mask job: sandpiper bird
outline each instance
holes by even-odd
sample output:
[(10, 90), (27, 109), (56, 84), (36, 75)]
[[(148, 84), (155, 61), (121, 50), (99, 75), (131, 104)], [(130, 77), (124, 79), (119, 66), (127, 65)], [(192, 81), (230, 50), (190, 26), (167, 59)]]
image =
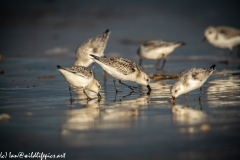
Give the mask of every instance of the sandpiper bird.
[[(94, 76), (92, 71), (86, 67), (80, 66), (73, 66), (64, 68), (58, 65), (57, 68), (62, 74), (69, 83), (73, 88), (83, 88), (83, 91), (85, 95), (86, 95), (88, 100), (93, 99), (86, 94), (85, 89), (96, 93), (98, 97), (98, 101), (99, 100), (101, 99), (100, 90), (101, 86), (98, 81), (94, 79)], [(71, 91), (71, 87), (69, 85), (69, 89), (71, 98), (72, 101)]]
[(172, 95), (173, 100), (180, 95), (185, 94), (186, 97), (188, 93), (189, 92), (198, 88), (200, 88), (200, 94), (199, 99), (200, 101), (201, 97), (202, 86), (206, 81), (211, 74), (212, 74), (215, 69), (215, 65), (213, 65), (209, 68), (193, 68), (187, 69), (179, 73), (179, 81), (172, 86), (171, 85), (170, 91)]
[(156, 68), (158, 66), (161, 60), (162, 59), (163, 59), (163, 63), (161, 68), (162, 70), (164, 66), (166, 61), (166, 57), (178, 47), (186, 44), (183, 42), (168, 42), (161, 40), (150, 40), (143, 43), (142, 43), (138, 49), (137, 53), (139, 56), (139, 66), (141, 66), (143, 58), (144, 59), (150, 59), (157, 60), (156, 64)]
[(94, 38), (91, 38), (81, 43), (78, 48), (76, 52), (76, 57), (77, 59), (74, 65), (80, 66), (84, 66), (87, 67), (93, 63), (93, 60), (89, 57), (89, 53), (90, 54), (96, 55), (100, 57), (104, 56), (104, 53), (103, 53), (107, 43), (110, 33), (111, 32), (107, 29), (103, 34), (99, 35)]
[(122, 80), (127, 81), (133, 81), (139, 84), (147, 86), (148, 90), (148, 94), (150, 94), (151, 90), (151, 88), (149, 84), (150, 83), (150, 79), (148, 75), (140, 70), (139, 66), (137, 65), (133, 62), (127, 59), (121, 58), (111, 58), (99, 57), (94, 55), (90, 55), (94, 61), (100, 65), (107, 73), (114, 77), (113, 81), (116, 92), (118, 92), (115, 82), (117, 78), (118, 79), (120, 84), (122, 84), (128, 87), (133, 90), (135, 90), (132, 88), (138, 88), (123, 83)]
[(211, 44), (216, 47), (219, 48), (225, 49), (225, 48), (230, 50), (230, 54), (232, 54), (232, 51), (235, 46), (238, 46), (238, 54), (240, 57), (240, 30), (238, 29), (226, 26), (220, 26), (216, 27), (210, 26), (205, 30), (204, 35), (204, 39), (201, 41), (203, 42), (206, 40)]

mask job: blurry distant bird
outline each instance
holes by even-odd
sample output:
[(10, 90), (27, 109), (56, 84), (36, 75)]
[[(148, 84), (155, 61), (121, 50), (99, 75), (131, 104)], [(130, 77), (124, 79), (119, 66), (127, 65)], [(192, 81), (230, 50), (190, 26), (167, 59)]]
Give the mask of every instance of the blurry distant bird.
[(172, 95), (173, 100), (180, 95), (185, 94), (187, 97), (188, 92), (189, 92), (198, 88), (200, 88), (200, 94), (199, 101), (201, 97), (202, 86), (206, 81), (211, 74), (212, 74), (215, 69), (215, 65), (210, 66), (212, 67), (206, 68), (193, 68), (187, 69), (179, 73), (179, 81), (172, 86), (171, 85), (170, 91)]
[(240, 30), (232, 27), (224, 26), (212, 27), (214, 26), (210, 26), (205, 30), (204, 35), (204, 39), (201, 41), (203, 42), (206, 40), (208, 40), (209, 43), (216, 47), (224, 49), (227, 48), (230, 50), (230, 54), (232, 54), (233, 47), (238, 46), (238, 54), (240, 57)]
[(178, 47), (186, 44), (183, 42), (168, 42), (161, 40), (148, 40), (141, 44), (139, 48), (138, 49), (137, 53), (139, 56), (139, 66), (143, 65), (142, 64), (142, 60), (145, 59), (159, 60), (156, 63), (156, 67), (158, 66), (161, 60), (162, 59), (163, 59), (163, 63), (161, 69), (163, 69), (166, 61), (166, 57)]
[(76, 56), (77, 60), (74, 65), (80, 66), (84, 66), (87, 67), (93, 63), (93, 61), (89, 56), (89, 54), (92, 54), (100, 57), (104, 56), (104, 52), (110, 33), (111, 32), (107, 29), (103, 34), (99, 35), (94, 38), (91, 38), (81, 43), (78, 48), (76, 52)]
[[(95, 79), (94, 78), (93, 72), (86, 67), (80, 66), (76, 66), (66, 67), (64, 68), (58, 65), (57, 64), (57, 68), (62, 74), (69, 83), (73, 88), (83, 88), (83, 92), (87, 97), (88, 100), (93, 99), (86, 94), (85, 89), (86, 89), (93, 92), (97, 94), (99, 100), (101, 99), (100, 90), (101, 86), (97, 80)], [(70, 97), (71, 95), (71, 88), (69, 85)], [(72, 100), (72, 96), (71, 99), (69, 100)]]

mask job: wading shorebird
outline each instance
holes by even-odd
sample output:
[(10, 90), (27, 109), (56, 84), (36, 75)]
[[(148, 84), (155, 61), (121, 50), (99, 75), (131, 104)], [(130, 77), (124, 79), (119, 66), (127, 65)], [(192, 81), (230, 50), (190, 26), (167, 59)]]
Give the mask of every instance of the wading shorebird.
[(76, 57), (77, 59), (74, 65), (80, 66), (84, 66), (87, 67), (93, 63), (93, 60), (88, 56), (91, 54), (101, 57), (104, 56), (104, 52), (106, 45), (107, 44), (110, 33), (109, 29), (107, 29), (103, 34), (99, 35), (94, 38), (91, 38), (81, 43), (78, 48), (76, 52)]
[(174, 84), (174, 85), (170, 87), (170, 91), (172, 96), (172, 100), (175, 100), (175, 98), (181, 95), (185, 94), (186, 98), (187, 98), (188, 91), (189, 92), (198, 88), (200, 88), (200, 92), (199, 101), (201, 98), (202, 86), (206, 81), (211, 74), (212, 74), (215, 69), (215, 65), (213, 65), (209, 68), (193, 68), (187, 69), (179, 73), (179, 81)]
[(57, 68), (69, 83), (70, 84), (69, 89), (70, 94), (71, 98), (70, 100), (74, 100), (72, 99), (71, 90), (71, 86), (74, 88), (83, 88), (83, 91), (85, 95), (86, 95), (88, 100), (93, 99), (86, 94), (85, 89), (86, 89), (93, 92), (97, 94), (99, 102), (101, 99), (100, 90), (101, 86), (97, 80), (95, 79), (92, 71), (86, 67), (80, 66), (76, 66), (66, 67), (64, 68), (58, 65)]
[(138, 88), (123, 83), (122, 80), (127, 81), (133, 81), (139, 84), (147, 86), (148, 90), (148, 94), (150, 94), (151, 90), (151, 88), (149, 84), (150, 83), (150, 79), (148, 75), (140, 70), (139, 66), (137, 65), (133, 62), (127, 59), (121, 58), (111, 58), (99, 57), (94, 55), (90, 55), (94, 61), (100, 65), (107, 73), (114, 77), (114, 79), (113, 80), (116, 92), (118, 92), (115, 82), (116, 82), (116, 79), (118, 79), (120, 84), (122, 84), (133, 90), (135, 89), (133, 88)]
[(175, 48), (179, 47), (186, 44), (183, 42), (168, 42), (161, 40), (150, 40), (141, 44), (139, 48), (138, 49), (137, 53), (139, 56), (139, 66), (143, 65), (142, 64), (143, 59), (146, 59), (157, 60), (156, 65), (157, 68), (159, 64), (162, 59), (163, 59), (163, 63), (161, 69), (163, 69), (166, 62), (166, 57), (175, 50)]
[(212, 45), (218, 48), (227, 49), (231, 50), (230, 51), (230, 53), (231, 55), (233, 51), (232, 51), (235, 46), (238, 46), (238, 56), (240, 56), (240, 30), (232, 27), (224, 26), (212, 27), (214, 26), (210, 26), (205, 30), (204, 35), (204, 37), (202, 41), (203, 42), (206, 40)]

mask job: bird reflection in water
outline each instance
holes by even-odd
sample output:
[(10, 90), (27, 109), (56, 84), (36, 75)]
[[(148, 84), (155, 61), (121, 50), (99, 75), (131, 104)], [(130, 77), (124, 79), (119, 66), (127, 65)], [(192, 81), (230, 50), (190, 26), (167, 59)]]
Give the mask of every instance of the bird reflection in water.
[(201, 122), (206, 118), (206, 114), (204, 113), (200, 110), (194, 109), (188, 106), (183, 106), (178, 104), (177, 106), (176, 104), (172, 106), (172, 112), (174, 120), (175, 121), (180, 124), (193, 124)]
[[(79, 103), (84, 105), (83, 108), (77, 109), (73, 109), (68, 111), (68, 118), (66, 122), (62, 125), (62, 135), (70, 134), (73, 131), (87, 130), (98, 129), (105, 129), (122, 128), (131, 127), (131, 121), (132, 119), (136, 119), (140, 114), (140, 107), (142, 108), (143, 106), (148, 104), (149, 100), (148, 96), (144, 95), (132, 100), (123, 100), (108, 106), (109, 107), (100, 108), (100, 104), (97, 101), (91, 100), (87, 103), (84, 104), (84, 101), (80, 100), (78, 101)], [(114, 121), (118, 121), (120, 123), (111, 123)], [(127, 121), (126, 123), (122, 123), (123, 121)]]
[(179, 130), (182, 133), (192, 133), (203, 132), (207, 131), (211, 128), (209, 124), (203, 123), (206, 122), (207, 122), (208, 117), (209, 116), (200, 110), (195, 109), (188, 106), (178, 105), (180, 104), (176, 105), (174, 104), (172, 107), (173, 120), (179, 125), (181, 126)]
[(126, 129), (135, 127), (138, 119), (141, 114), (141, 109), (148, 106), (149, 100), (149, 96), (144, 95), (135, 99), (129, 100), (122, 99), (122, 101), (115, 102), (110, 104), (101, 106), (104, 102), (99, 103), (95, 100), (91, 100), (87, 103), (82, 99), (77, 102), (84, 106), (78, 109), (69, 109), (67, 113), (68, 117), (66, 121), (62, 124), (61, 131), (61, 138), (64, 143), (70, 146), (75, 146), (88, 145), (92, 143), (96, 144), (97, 143), (107, 143), (103, 142), (99, 139), (93, 142), (94, 136), (93, 132), (97, 132), (103, 130), (109, 130), (114, 131), (120, 129)]

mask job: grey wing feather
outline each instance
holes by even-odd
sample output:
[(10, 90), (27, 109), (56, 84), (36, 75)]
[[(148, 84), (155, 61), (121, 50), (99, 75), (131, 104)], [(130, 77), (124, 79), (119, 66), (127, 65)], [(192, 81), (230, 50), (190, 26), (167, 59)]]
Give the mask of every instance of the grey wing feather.
[(133, 73), (137, 71), (140, 71), (140, 68), (133, 62), (129, 60), (122, 58), (109, 58), (99, 57), (94, 55), (90, 55), (93, 57), (97, 60), (100, 61), (100, 62), (105, 64), (116, 69), (117, 71), (121, 72), (125, 75), (127, 75)]
[(185, 76), (186, 74), (187, 76), (189, 71), (190, 72), (195, 68), (190, 68), (192, 69), (187, 69), (182, 71), (178, 74), (179, 76), (179, 78), (181, 78)]
[(159, 40), (151, 40), (144, 42), (142, 45), (145, 47), (152, 47), (156, 48), (157, 47), (168, 46), (169, 44), (170, 43), (165, 41)]
[(104, 48), (105, 50), (106, 44), (107, 43), (110, 33), (110, 32), (108, 29), (107, 31), (100, 35), (99, 35), (96, 37), (92, 39), (90, 39), (90, 43), (93, 50), (93, 53), (96, 53), (103, 52)]
[(217, 27), (218, 32), (223, 34), (227, 39), (235, 37), (240, 36), (240, 30), (235, 28), (224, 26), (219, 26), (221, 27)]
[(122, 58), (111, 58), (112, 62), (113, 62), (111, 66), (115, 68), (117, 70), (121, 72), (125, 75), (127, 75), (139, 70), (139, 67), (133, 62), (129, 60)]
[(183, 80), (191, 78), (197, 80), (201, 81), (205, 79), (209, 76), (210, 73), (212, 73), (213, 69), (209, 68), (190, 68), (192, 69), (188, 69), (183, 71), (179, 73), (179, 79)]
[(192, 78), (196, 80), (203, 81), (205, 78), (206, 80), (206, 76), (207, 78), (209, 74), (207, 74), (206, 70), (202, 69), (196, 69), (195, 72), (192, 73)]
[(189, 78), (191, 78), (191, 75), (189, 73), (194, 69), (192, 68), (190, 69), (188, 69), (184, 70), (178, 74), (179, 76), (179, 80), (183, 82), (183, 84), (187, 85), (187, 83), (186, 83)]
[(84, 54), (88, 54), (89, 52), (94, 53), (99, 53), (103, 52), (106, 46), (106, 44), (108, 40), (110, 33), (109, 29), (108, 31), (107, 29), (103, 34), (99, 35), (94, 38), (91, 38), (84, 42), (80, 44), (77, 50), (76, 55), (78, 59), (79, 54), (78, 56), (79, 53)]
[(150, 40), (145, 42), (141, 45), (146, 48), (144, 49), (147, 51), (148, 51), (161, 47), (165, 47), (170, 46), (176, 44), (175, 42), (168, 42), (161, 40)]
[(91, 70), (86, 67), (80, 66), (70, 66), (72, 67), (63, 68), (68, 71), (76, 74), (80, 76), (85, 78), (89, 78), (93, 76), (93, 74)]

